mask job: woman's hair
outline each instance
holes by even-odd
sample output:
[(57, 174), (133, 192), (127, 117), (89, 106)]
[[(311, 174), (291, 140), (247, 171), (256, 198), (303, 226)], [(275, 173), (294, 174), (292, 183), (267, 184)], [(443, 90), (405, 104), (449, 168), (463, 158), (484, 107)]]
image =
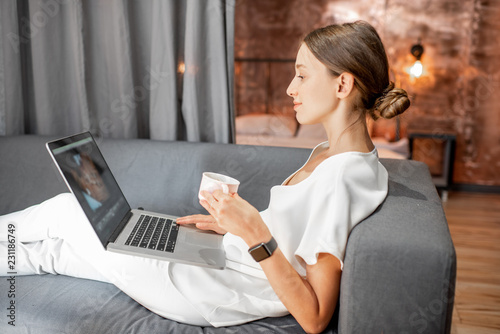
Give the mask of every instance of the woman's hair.
[(369, 23), (362, 21), (337, 25), (330, 25), (313, 31), (305, 37), (304, 42), (309, 49), (318, 60), (325, 65), (335, 77), (345, 72), (352, 74), (355, 79), (355, 85), (360, 93), (359, 99), (355, 105), (357, 109), (364, 109), (374, 120), (380, 117), (388, 119), (403, 113), (411, 104), (405, 90), (394, 87), (394, 83), (389, 81), (389, 66), (387, 56), (382, 41), (376, 31)]

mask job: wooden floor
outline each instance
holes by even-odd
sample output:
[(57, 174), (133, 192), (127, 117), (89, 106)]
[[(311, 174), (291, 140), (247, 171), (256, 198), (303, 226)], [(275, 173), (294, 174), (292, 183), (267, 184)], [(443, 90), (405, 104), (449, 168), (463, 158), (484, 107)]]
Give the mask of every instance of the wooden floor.
[(456, 293), (451, 334), (487, 334), (500, 333), (500, 194), (481, 194), (461, 192), (450, 192), (447, 201), (443, 205), (456, 251), (457, 257), (457, 274)]

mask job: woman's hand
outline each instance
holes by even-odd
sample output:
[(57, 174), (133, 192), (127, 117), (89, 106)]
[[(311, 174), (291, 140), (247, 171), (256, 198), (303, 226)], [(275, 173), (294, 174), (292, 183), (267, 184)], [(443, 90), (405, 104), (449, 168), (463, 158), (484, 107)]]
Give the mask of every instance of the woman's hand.
[(224, 194), (221, 190), (217, 190), (212, 193), (206, 192), (202, 192), (202, 196), (206, 199), (199, 202), (210, 214), (215, 220), (218, 227), (224, 230), (242, 238), (250, 247), (257, 244), (271, 240), (271, 235), (267, 227), (263, 221), (258, 210), (242, 198), (237, 194)]
[(207, 215), (197, 214), (199, 215), (194, 215), (177, 218), (176, 223), (180, 225), (195, 225), (198, 229), (205, 230), (213, 231), (219, 234), (226, 234), (227, 231), (219, 227), (215, 219), (211, 215)]

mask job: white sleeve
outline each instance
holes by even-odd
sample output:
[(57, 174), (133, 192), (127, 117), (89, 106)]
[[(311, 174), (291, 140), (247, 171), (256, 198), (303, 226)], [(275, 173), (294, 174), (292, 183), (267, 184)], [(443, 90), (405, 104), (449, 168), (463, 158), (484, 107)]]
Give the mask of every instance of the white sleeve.
[(388, 173), (378, 160), (374, 163), (367, 163), (366, 159), (356, 156), (352, 156), (342, 161), (341, 165), (334, 166), (337, 174), (330, 178), (331, 182), (319, 182), (314, 188), (313, 199), (304, 233), (295, 254), (297, 259), (311, 265), (316, 264), (319, 253), (330, 253), (339, 259), (343, 268), (344, 255), (349, 234), (354, 226), (370, 215), (383, 201), (387, 195), (388, 183)]

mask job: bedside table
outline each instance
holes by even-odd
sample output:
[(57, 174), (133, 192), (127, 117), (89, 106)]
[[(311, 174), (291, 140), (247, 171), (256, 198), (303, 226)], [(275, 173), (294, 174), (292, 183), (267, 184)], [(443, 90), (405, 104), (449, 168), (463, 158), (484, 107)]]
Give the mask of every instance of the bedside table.
[(435, 142), (443, 143), (444, 144), (442, 160), (442, 170), (440, 175), (433, 175), (432, 180), (437, 189), (441, 194), (442, 201), (446, 201), (448, 197), (448, 192), (452, 184), (453, 170), (455, 154), (456, 135), (452, 133), (435, 133), (422, 131), (408, 132), (409, 144), (409, 156), (411, 160), (413, 157), (415, 148), (414, 145), (416, 144), (415, 139), (419, 138), (426, 139), (431, 139)]

